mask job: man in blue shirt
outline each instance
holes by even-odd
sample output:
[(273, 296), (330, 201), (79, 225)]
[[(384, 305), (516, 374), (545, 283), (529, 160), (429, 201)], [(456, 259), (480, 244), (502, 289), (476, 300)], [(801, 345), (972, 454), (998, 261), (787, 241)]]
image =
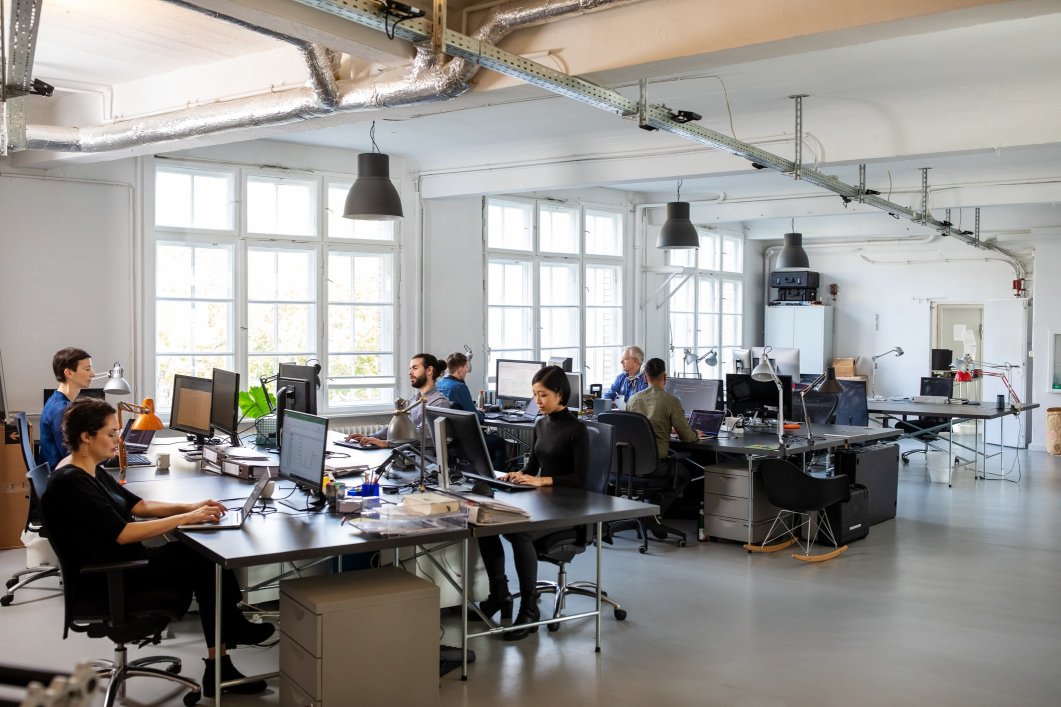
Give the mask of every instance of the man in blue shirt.
[[(450, 402), (452, 408), (465, 411), (475, 411), (481, 425), (484, 420), (484, 413), (475, 406), (470, 391), (465, 380), (471, 369), (471, 363), (469, 357), (459, 351), (446, 356), (447, 374), (436, 383), (436, 387)], [(504, 470), (507, 464), (505, 444), (504, 440), (496, 434), (485, 434), (484, 436), (495, 470)]]
[(647, 381), (640, 370), (644, 359), (644, 352), (638, 346), (630, 346), (625, 348), (620, 362), (623, 370), (603, 396), (605, 399), (614, 400), (621, 398), (624, 402), (628, 402), (630, 397), (648, 387)]
[(64, 412), (71, 402), (80, 394), (81, 390), (90, 386), (94, 376), (90, 354), (81, 349), (70, 347), (59, 350), (53, 357), (52, 368), (59, 387), (48, 400), (43, 408), (40, 419), (40, 449), (42, 462), (48, 462), (53, 470), (57, 468), (59, 462), (69, 453), (63, 442), (61, 426)]

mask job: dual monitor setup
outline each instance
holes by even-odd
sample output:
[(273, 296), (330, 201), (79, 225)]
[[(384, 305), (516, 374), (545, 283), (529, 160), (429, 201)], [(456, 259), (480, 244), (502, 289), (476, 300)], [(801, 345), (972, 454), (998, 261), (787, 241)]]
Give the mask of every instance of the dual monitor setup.
[[(217, 431), (228, 436), (231, 446), (240, 446), (237, 428), (240, 418), (239, 401), (240, 377), (238, 373), (215, 368), (210, 379), (180, 374), (174, 376), (170, 428), (194, 436), (198, 448)], [(277, 381), (277, 403), (278, 429), (281, 428), (285, 412), (294, 411), (315, 415), (317, 411), (316, 380), (316, 367), (292, 364), (281, 364)]]

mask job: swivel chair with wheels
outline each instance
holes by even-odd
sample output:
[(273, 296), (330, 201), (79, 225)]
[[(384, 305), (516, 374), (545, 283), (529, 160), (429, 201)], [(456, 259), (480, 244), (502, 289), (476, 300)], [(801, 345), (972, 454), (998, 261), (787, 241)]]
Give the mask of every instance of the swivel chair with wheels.
[(673, 453), (664, 459), (658, 458), (655, 435), (648, 418), (638, 413), (623, 411), (598, 414), (598, 421), (612, 426), (614, 443), (614, 473), (611, 487), (617, 494), (653, 502), (660, 506), (660, 516), (612, 523), (609, 527), (610, 533), (632, 528), (637, 530), (638, 536), (643, 541), (638, 552), (647, 553), (649, 532), (655, 539), (664, 540), (675, 535), (679, 547), (686, 546), (687, 534), (662, 522), (662, 517), (673, 502), (680, 498), (689, 479), (680, 466), (687, 455)]
[[(768, 500), (780, 509), (761, 545), (745, 544), (744, 548), (750, 552), (776, 552), (798, 543), (802, 553), (791, 555), (795, 559), (808, 562), (822, 562), (836, 557), (847, 549), (847, 545), (839, 546), (825, 510), (829, 505), (850, 500), (850, 487), (847, 475), (819, 477), (809, 475), (793, 463), (783, 459), (765, 458), (759, 462), (758, 468)], [(812, 554), (815, 538), (820, 531), (832, 542), (834, 549), (826, 553)]]
[[(124, 696), (125, 681), (133, 677), (156, 677), (180, 684), (190, 690), (183, 698), (184, 705), (194, 705), (201, 699), (202, 689), (196, 681), (180, 675), (182, 661), (174, 656), (151, 656), (128, 661), (126, 643), (136, 643), (141, 647), (150, 643), (157, 644), (170, 621), (180, 618), (188, 606), (188, 599), (166, 587), (155, 588), (150, 591), (127, 596), (124, 590), (126, 573), (148, 566), (145, 560), (83, 566), (78, 573), (74, 573), (66, 539), (49, 534), (49, 540), (55, 549), (65, 578), (64, 589), (65, 615), (63, 637), (67, 637), (70, 631), (83, 633), (92, 638), (107, 637), (115, 644), (113, 660), (93, 660), (91, 665), (101, 679), (110, 679), (104, 699), (104, 707), (111, 707)], [(49, 473), (48, 464), (41, 464), (28, 473), (31, 495), (36, 499), (45, 531), (49, 528), (49, 509), (47, 495)], [(84, 577), (101, 573), (107, 576), (107, 597), (96, 597), (80, 590)], [(166, 666), (164, 670), (150, 666), (157, 664)]]
[[(27, 547), (27, 568), (15, 572), (6, 582), (6, 591), (0, 598), (0, 606), (8, 606), (13, 602), (16, 591), (39, 580), (54, 577), (60, 578), (58, 561), (47, 542), (33, 543), (34, 536), (42, 537), (38, 508), (31, 493), (23, 539), (33, 545), (32, 549)], [(25, 411), (14, 414), (27, 472), (33, 469), (36, 465), (32, 439)]]
[[(534, 543), (540, 561), (548, 562), (558, 567), (558, 576), (556, 582), (539, 580), (537, 584), (537, 594), (555, 594), (552, 618), (556, 619), (562, 616), (567, 596), (571, 594), (593, 598), (597, 595), (597, 584), (589, 581), (567, 582), (566, 565), (593, 543), (595, 538), (590, 526), (580, 526), (561, 530), (538, 539)], [(586, 422), (586, 428), (590, 435), (589, 454), (589, 473), (587, 481), (587, 490), (599, 493), (606, 493), (612, 465), (613, 445), (613, 435), (611, 426), (602, 423)], [(621, 605), (602, 591), (600, 600), (612, 607), (614, 617), (620, 621), (625, 620), (628, 614)], [(559, 622), (548, 624), (549, 631), (558, 631)]]
[[(902, 462), (908, 465), (910, 456), (920, 453), (925, 454), (927, 460), (930, 451), (947, 451), (931, 443), (941, 440), (942, 427), (948, 424), (948, 419), (943, 417), (932, 417), (924, 416), (913, 419), (900, 421), (896, 424), (896, 428), (908, 433), (915, 433), (913, 437), (924, 443), (923, 448), (905, 451), (901, 455)], [(949, 378), (921, 377), (920, 394), (941, 397), (951, 397), (953, 389), (953, 380)]]

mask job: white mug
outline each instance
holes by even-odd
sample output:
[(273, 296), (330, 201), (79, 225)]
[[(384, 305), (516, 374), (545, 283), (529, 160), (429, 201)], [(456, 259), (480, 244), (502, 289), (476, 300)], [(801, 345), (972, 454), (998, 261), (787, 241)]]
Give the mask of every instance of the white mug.
[(159, 470), (165, 470), (169, 468), (170, 462), (170, 457), (169, 453), (158, 453), (156, 460), (156, 465)]

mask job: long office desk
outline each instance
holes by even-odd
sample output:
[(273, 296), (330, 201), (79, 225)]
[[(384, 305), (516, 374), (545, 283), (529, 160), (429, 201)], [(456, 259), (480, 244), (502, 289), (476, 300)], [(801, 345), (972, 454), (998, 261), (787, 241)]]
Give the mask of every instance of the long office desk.
[[(945, 420), (938, 425), (914, 432), (903, 432), (901, 436), (906, 438), (939, 432), (947, 432), (948, 450), (947, 483), (951, 487), (956, 458), (954, 454), (954, 446), (973, 452), (973, 469), (975, 478), (987, 478), (986, 421), (994, 419), (1003, 419), (1010, 415), (1016, 416), (1040, 406), (1036, 403), (1024, 404), (1018, 411), (1008, 407), (1000, 409), (995, 404), (946, 404), (918, 403), (910, 401), (869, 401), (868, 406), (869, 413), (882, 416), (883, 421), (893, 420), (898, 421), (905, 420), (907, 416), (940, 418)], [(953, 425), (968, 421), (974, 422), (976, 429), (973, 448), (953, 440)], [(983, 435), (980, 430), (980, 422), (985, 422)], [(979, 468), (982, 459), (983, 469)]]
[(900, 437), (901, 431), (893, 429), (817, 424), (812, 426), (813, 439), (808, 438), (806, 425), (801, 425), (800, 429), (786, 431), (784, 446), (779, 443), (776, 432), (767, 433), (746, 431), (739, 437), (706, 438), (692, 443), (671, 442), (671, 448), (687, 451), (709, 450), (721, 454), (743, 456), (747, 463), (747, 515), (742, 521), (746, 528), (746, 543), (754, 544), (755, 464), (759, 459), (803, 455), (811, 452), (849, 446), (853, 444), (865, 444)]
[[(304, 513), (282, 510), (266, 515), (251, 515), (241, 530), (177, 532), (179, 540), (216, 563), (215, 580), (218, 600), (214, 608), (217, 630), (215, 641), (220, 646), (220, 584), (222, 570), (287, 561), (319, 558), (355, 553), (457, 542), (462, 544), (462, 577), (459, 583), (462, 594), (462, 679), (467, 678), (467, 643), (469, 639), (503, 632), (513, 627), (494, 627), (479, 633), (469, 634), (467, 616), (470, 599), (468, 595), (468, 542), (472, 537), (533, 530), (543, 530), (595, 523), (597, 530), (597, 578), (598, 595), (594, 611), (563, 617), (564, 621), (596, 616), (596, 651), (601, 647), (601, 603), (599, 594), (601, 583), (601, 523), (608, 521), (658, 514), (658, 506), (575, 489), (541, 488), (536, 491), (505, 495), (503, 501), (522, 508), (530, 514), (530, 520), (507, 524), (440, 530), (405, 536), (383, 536), (359, 533), (350, 525), (342, 525), (340, 516), (328, 512)], [(206, 498), (231, 499), (249, 494), (251, 483), (233, 477), (183, 469), (160, 472), (152, 468), (130, 469), (127, 478), (130, 490), (145, 498), (181, 502)], [(350, 455), (379, 457), (381, 450), (350, 450)], [(218, 670), (215, 676), (215, 693), (220, 704), (222, 682)]]

